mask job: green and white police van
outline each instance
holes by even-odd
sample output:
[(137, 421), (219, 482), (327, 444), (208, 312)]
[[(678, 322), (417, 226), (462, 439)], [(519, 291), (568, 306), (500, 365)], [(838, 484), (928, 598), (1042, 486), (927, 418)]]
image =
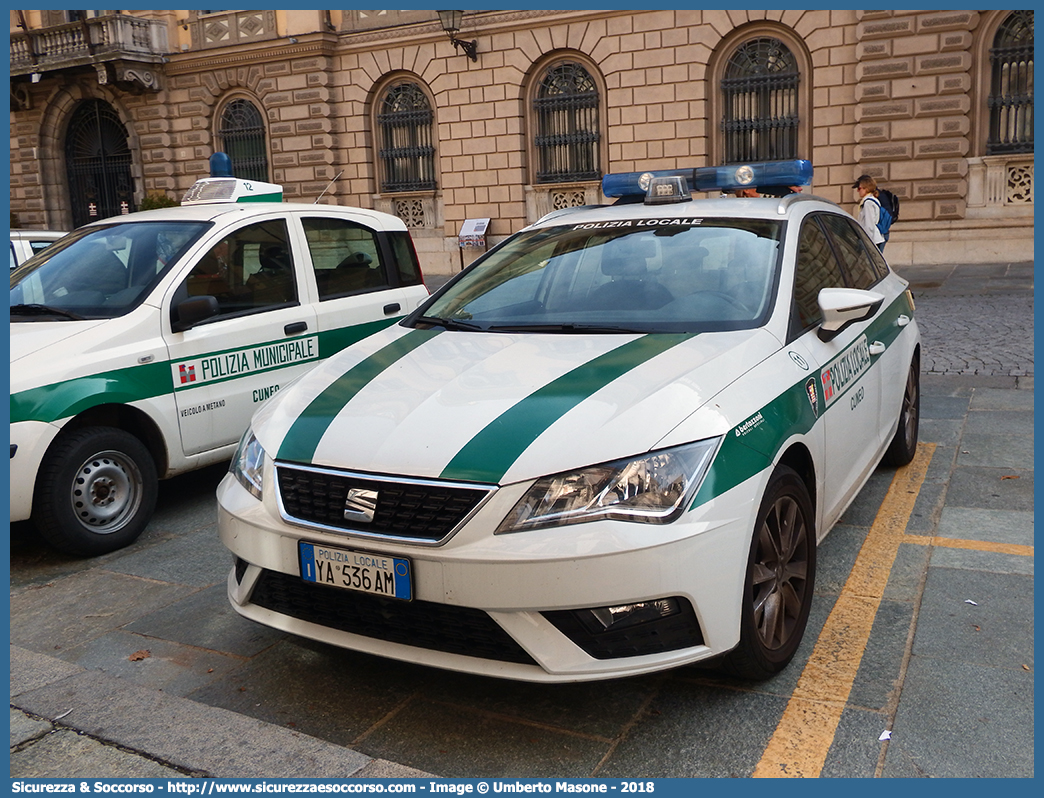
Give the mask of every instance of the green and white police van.
[(882, 459), (894, 466), (911, 461), (917, 447), (920, 340), (911, 295), (850, 214), (831, 202), (799, 192), (780, 197), (692, 199), (692, 192), (807, 185), (813, 176), (807, 161), (606, 176), (602, 191), (614, 204), (555, 212), (506, 240), (459, 274), (412, 315), (339, 352), (258, 410), (218, 491), (219, 535), (235, 558), (227, 583), (231, 606), (247, 618), (303, 637), (412, 663), (521, 680), (569, 682), (634, 675), (722, 656), (739, 676), (761, 679), (788, 664), (800, 642), (814, 597), (817, 543), (833, 526)]
[(128, 545), (143, 531), (155, 506), (158, 480), (230, 458), (255, 408), (322, 360), (410, 313), (428, 296), (409, 231), (399, 218), (369, 210), (318, 204), (282, 203), (280, 186), (225, 177), (201, 179), (190, 189), (180, 207), (135, 213), (101, 220), (80, 228), (10, 272), (10, 520), (32, 519), (41, 536), (58, 549), (80, 556), (96, 555)]

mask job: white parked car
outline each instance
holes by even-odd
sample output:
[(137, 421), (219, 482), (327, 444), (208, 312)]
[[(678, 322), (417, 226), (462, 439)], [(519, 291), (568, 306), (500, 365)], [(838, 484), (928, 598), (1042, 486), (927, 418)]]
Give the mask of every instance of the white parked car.
[(11, 229), (10, 234), (10, 268), (13, 269), (37, 253), (42, 251), (67, 234), (64, 232), (54, 231)]
[(126, 546), (142, 532), (156, 504), (157, 480), (230, 458), (256, 407), (322, 360), (413, 311), (428, 296), (407, 227), (395, 217), (364, 209), (280, 202), (279, 186), (209, 177), (193, 186), (182, 206), (113, 217), (80, 228), (11, 273), (10, 304), (11, 478), (10, 521), (33, 520), (41, 535), (58, 549), (77, 555), (94, 555)]
[(810, 164), (792, 163), (607, 176), (602, 188), (617, 204), (556, 212), (509, 238), (441, 289), (414, 314), (348, 347), (259, 409), (218, 491), (220, 536), (236, 558), (227, 583), (231, 604), (242, 616), (301, 636), (356, 650), (448, 669), (532, 681), (581, 681), (638, 674), (721, 656), (734, 673), (759, 680), (788, 664), (802, 637), (813, 596), (817, 543), (838, 520), (882, 458), (893, 466), (911, 461), (917, 444), (920, 343), (911, 294), (846, 211), (815, 197), (692, 199), (691, 190), (810, 182)]

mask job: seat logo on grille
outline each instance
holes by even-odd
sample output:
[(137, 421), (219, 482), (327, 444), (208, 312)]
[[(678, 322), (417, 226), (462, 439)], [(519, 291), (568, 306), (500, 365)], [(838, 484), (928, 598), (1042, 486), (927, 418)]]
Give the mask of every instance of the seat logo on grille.
[(343, 515), (345, 520), (360, 523), (373, 523), (378, 496), (378, 491), (364, 488), (349, 488), (346, 496)]

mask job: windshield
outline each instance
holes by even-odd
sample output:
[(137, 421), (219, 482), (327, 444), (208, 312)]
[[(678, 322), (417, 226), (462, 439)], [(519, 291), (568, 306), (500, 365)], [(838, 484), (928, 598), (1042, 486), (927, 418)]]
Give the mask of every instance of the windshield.
[(782, 222), (741, 219), (687, 219), (650, 225), (634, 219), (634, 227), (582, 224), (522, 232), (488, 255), (432, 301), (413, 322), (417, 324), (439, 324), (455, 329), (567, 332), (576, 331), (697, 332), (745, 329), (761, 325), (767, 316), (774, 295)]
[(97, 227), (86, 227), (71, 233), (12, 271), (10, 275), (10, 302), (12, 319), (27, 321), (48, 317), (71, 319), (87, 318), (96, 319), (116, 317), (128, 312), (138, 304), (188, 247), (210, 226), (209, 222), (129, 222)]

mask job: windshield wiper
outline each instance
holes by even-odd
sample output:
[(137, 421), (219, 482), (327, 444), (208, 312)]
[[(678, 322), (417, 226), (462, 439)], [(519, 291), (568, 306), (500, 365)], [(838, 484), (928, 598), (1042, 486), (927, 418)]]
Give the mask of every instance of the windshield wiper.
[(10, 307), (10, 313), (18, 315), (51, 315), (73, 320), (84, 320), (85, 317), (67, 310), (38, 304), (18, 304)]
[(458, 319), (422, 315), (415, 319), (415, 323), (421, 323), (444, 327), (446, 330), (470, 331), (486, 331), (486, 328), (476, 324)]
[(491, 325), (487, 330), (501, 332), (538, 332), (561, 333), (575, 333), (648, 334), (650, 330), (617, 325), (573, 323), (561, 323), (559, 324), (531, 324), (509, 325)]

